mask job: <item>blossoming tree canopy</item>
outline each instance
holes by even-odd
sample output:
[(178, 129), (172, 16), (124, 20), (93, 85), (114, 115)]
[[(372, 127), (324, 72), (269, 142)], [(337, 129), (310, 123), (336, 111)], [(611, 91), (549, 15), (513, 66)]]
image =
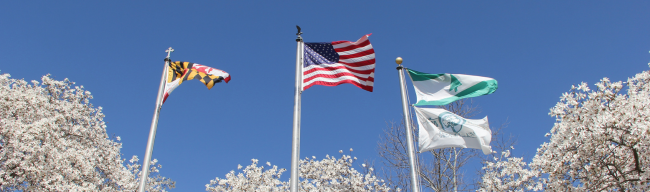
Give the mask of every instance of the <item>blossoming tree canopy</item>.
[(548, 134), (551, 140), (541, 145), (531, 163), (524, 163), (521, 158), (509, 157), (509, 152), (502, 155), (503, 159), (489, 163), (483, 168), (487, 171), (483, 178), (483, 191), (524, 190), (572, 191), (650, 191), (650, 132), (650, 116), (650, 71), (645, 71), (638, 74), (624, 82), (612, 82), (607, 78), (603, 78), (596, 86), (595, 90), (590, 89), (586, 83), (582, 83), (577, 86), (573, 86), (569, 92), (563, 94), (555, 107), (551, 108), (550, 115), (556, 118), (556, 122)]
[[(109, 140), (101, 107), (95, 107), (88, 101), (94, 97), (81, 86), (73, 86), (74, 82), (67, 80), (59, 81), (51, 79), (49, 75), (43, 76), (40, 82), (34, 80), (29, 83), (23, 80), (11, 79), (9, 74), (1, 74), (0, 79), (0, 191), (135, 191), (140, 165), (137, 164), (138, 159), (134, 156), (126, 167), (120, 153), (121, 145), (119, 136)], [(174, 188), (174, 182), (159, 175), (155, 176), (149, 175), (149, 191), (163, 191), (167, 188)], [(149, 167), (154, 172), (158, 172), (160, 165)]]

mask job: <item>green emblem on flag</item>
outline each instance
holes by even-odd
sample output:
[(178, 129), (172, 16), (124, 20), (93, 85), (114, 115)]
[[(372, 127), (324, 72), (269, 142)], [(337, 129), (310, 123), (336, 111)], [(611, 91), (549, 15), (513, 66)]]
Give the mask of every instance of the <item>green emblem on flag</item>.
[(439, 122), (441, 123), (441, 127), (444, 131), (448, 132), (459, 133), (463, 128), (464, 123), (465, 125), (466, 120), (463, 118), (459, 116), (449, 112), (442, 112), (438, 117)]

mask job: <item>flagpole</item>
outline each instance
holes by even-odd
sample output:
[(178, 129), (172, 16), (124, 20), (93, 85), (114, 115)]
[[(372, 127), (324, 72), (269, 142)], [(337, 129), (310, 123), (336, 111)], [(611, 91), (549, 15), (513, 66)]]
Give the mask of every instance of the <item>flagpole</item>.
[(149, 171), (150, 162), (155, 138), (159, 116), (159, 114), (162, 104), (163, 95), (165, 87), (165, 80), (167, 76), (167, 68), (171, 62), (170, 55), (174, 50), (171, 46), (164, 52), (167, 52), (167, 56), (165, 59), (165, 64), (158, 91), (156, 102), (156, 106), (150, 129), (149, 137), (148, 138), (146, 151), (142, 168), (140, 179), (140, 183), (138, 191), (141, 192), (145, 192), (146, 185), (146, 181), (148, 177)]
[(294, 105), (293, 125), (292, 146), (291, 167), (290, 190), (292, 192), (298, 192), (299, 173), (298, 172), (300, 149), (300, 123), (301, 105), (302, 79), (302, 73), (303, 65), (302, 67), (303, 48), (303, 40), (301, 36), (302, 32), (299, 26), (296, 26), (298, 30), (296, 41), (297, 43), (296, 68), (295, 90), (294, 97), (295, 98)]
[(412, 129), (411, 125), (408, 105), (406, 93), (406, 86), (404, 78), (402, 63), (402, 59), (403, 58), (399, 57), (395, 60), (398, 65), (397, 69), (399, 74), (400, 82), (400, 86), (402, 101), (404, 120), (406, 128), (407, 142), (407, 146), (409, 161), (412, 192), (419, 192), (419, 183), (417, 177), (417, 173), (415, 161), (414, 147), (413, 142)]

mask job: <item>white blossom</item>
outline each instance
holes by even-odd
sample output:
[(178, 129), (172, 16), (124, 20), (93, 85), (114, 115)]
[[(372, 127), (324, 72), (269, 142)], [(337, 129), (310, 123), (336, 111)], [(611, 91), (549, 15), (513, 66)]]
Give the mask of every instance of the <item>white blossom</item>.
[(595, 84), (597, 89), (591, 90), (585, 82), (572, 87), (571, 91), (562, 95), (559, 102), (550, 111), (549, 115), (556, 117), (556, 122), (548, 134), (550, 141), (543, 143), (530, 163), (525, 163), (522, 158), (508, 157), (510, 152), (502, 154), (501, 158), (482, 167), (487, 171), (483, 176), (482, 191), (522, 191), (526, 190), (563, 191), (649, 191), (650, 174), (650, 121), (650, 72), (645, 71), (623, 82), (611, 82), (607, 77)]
[[(325, 159), (319, 161), (314, 158), (301, 159), (299, 165), (299, 191), (388, 191), (391, 189), (386, 186), (385, 182), (374, 175), (374, 169), (370, 168), (367, 174), (362, 174), (351, 167), (354, 162), (350, 156), (342, 155), (339, 159), (326, 155)], [(206, 191), (289, 191), (289, 182), (280, 180), (281, 176), (287, 169), (278, 169), (275, 165), (266, 170), (262, 167), (257, 166), (258, 161), (254, 159), (251, 164), (244, 169), (242, 173), (237, 174), (233, 171), (227, 174), (224, 179), (218, 177), (206, 185)]]
[[(89, 91), (85, 91), (83, 86), (76, 86), (67, 79), (60, 81), (54, 80), (48, 75), (42, 77), (42, 83), (34, 80), (29, 83), (23, 80), (11, 79), (9, 74), (1, 74), (0, 79), (0, 191), (135, 191), (138, 183), (140, 165), (135, 155), (125, 166), (125, 159), (121, 158), (120, 150), (122, 146), (120, 137), (111, 138), (107, 135), (101, 107), (93, 107), (89, 100), (93, 98)], [(163, 177), (150, 175), (148, 191), (163, 191), (167, 188), (174, 188), (174, 182)], [(157, 173), (160, 167), (154, 160), (151, 167), (152, 173)]]

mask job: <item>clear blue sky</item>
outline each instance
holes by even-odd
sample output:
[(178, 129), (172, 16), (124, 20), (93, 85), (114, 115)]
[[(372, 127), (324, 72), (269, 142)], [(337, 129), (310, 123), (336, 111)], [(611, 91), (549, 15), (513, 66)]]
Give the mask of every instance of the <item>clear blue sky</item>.
[[(153, 156), (163, 165), (162, 175), (177, 181), (177, 191), (202, 191), (211, 179), (222, 177), (239, 164), (248, 165), (253, 157), (290, 169), (296, 25), (302, 26), (305, 42), (353, 40), (370, 33), (377, 60), (374, 92), (367, 92), (349, 84), (333, 87), (315, 86), (305, 91), (302, 98), (302, 128), (301, 157), (312, 156), (338, 155), (338, 150), (354, 148), (353, 156), (380, 162), (375, 147), (387, 121), (399, 121), (401, 117), (399, 86), (394, 58), (403, 57), (405, 66), (422, 72), (471, 74), (495, 78), (500, 86), (494, 94), (473, 99), (482, 111), (480, 117), (488, 115), (492, 126), (510, 122), (504, 132), (520, 137), (514, 155), (532, 157), (555, 121), (547, 113), (571, 86), (584, 81), (592, 85), (604, 76), (619, 81), (649, 68), (650, 54), (650, 2), (644, 1), (297, 1), (1, 1), (0, 6), (0, 73), (11, 73), (13, 78), (32, 80), (49, 73), (57, 79), (69, 78), (93, 93), (93, 104), (104, 108), (109, 134), (122, 137), (124, 158), (137, 155), (143, 158), (166, 49), (173, 46), (172, 60), (191, 61), (224, 70), (232, 75), (231, 83), (216, 84), (211, 91), (197, 80), (184, 83), (171, 94), (162, 109)], [(416, 96), (410, 86), (412, 101)], [(288, 171), (282, 178), (289, 180)]]

